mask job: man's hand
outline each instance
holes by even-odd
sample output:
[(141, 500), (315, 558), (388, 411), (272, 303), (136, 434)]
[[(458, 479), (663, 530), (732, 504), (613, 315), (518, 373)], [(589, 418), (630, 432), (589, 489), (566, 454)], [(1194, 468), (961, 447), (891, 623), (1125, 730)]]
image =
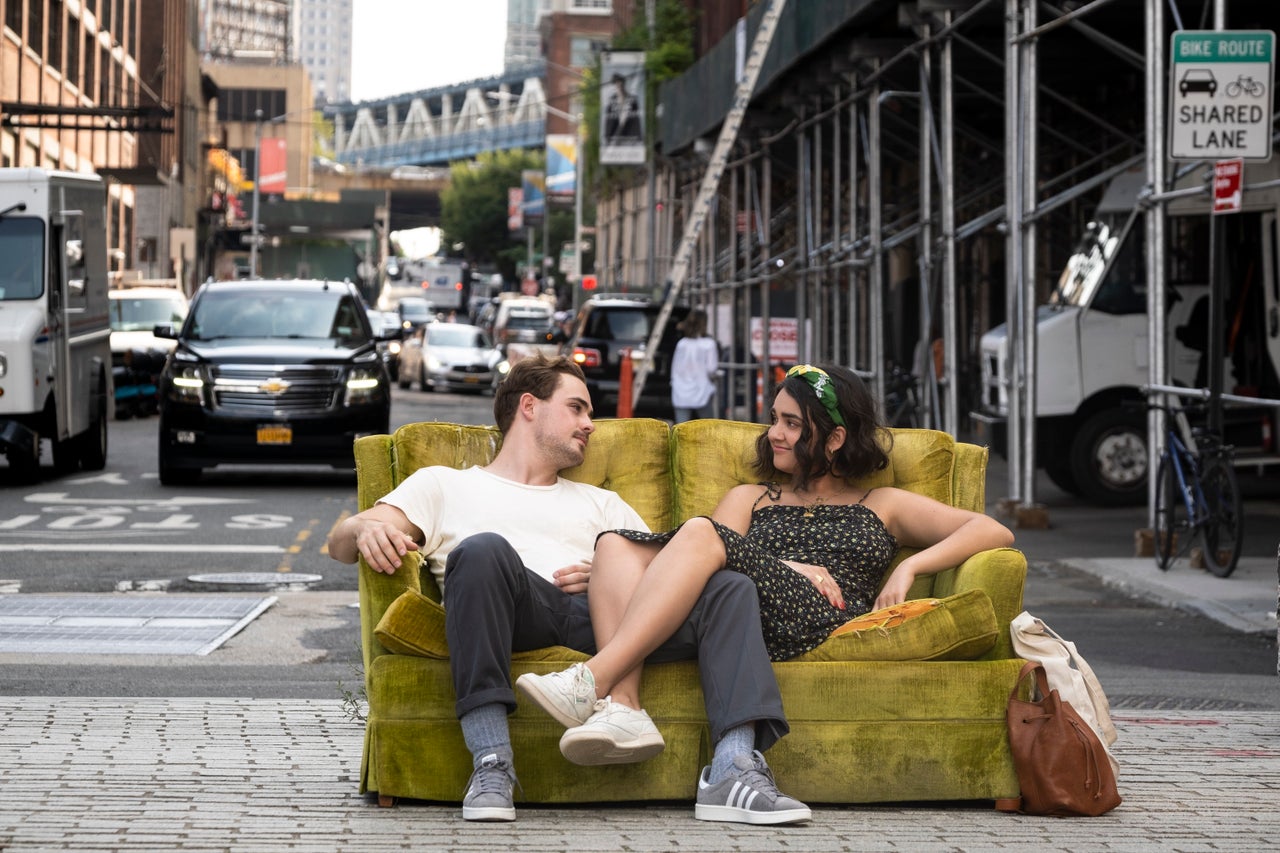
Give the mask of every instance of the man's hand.
[(412, 538), (393, 524), (377, 519), (364, 518), (360, 521), (355, 533), (355, 543), (357, 551), (363, 556), (369, 567), (375, 571), (391, 574), (402, 564), (402, 559), (407, 552), (418, 550), (418, 545)]
[(556, 570), (552, 576), (553, 583), (564, 592), (570, 594), (582, 593), (587, 591), (591, 569), (591, 561), (587, 559), (579, 563)]

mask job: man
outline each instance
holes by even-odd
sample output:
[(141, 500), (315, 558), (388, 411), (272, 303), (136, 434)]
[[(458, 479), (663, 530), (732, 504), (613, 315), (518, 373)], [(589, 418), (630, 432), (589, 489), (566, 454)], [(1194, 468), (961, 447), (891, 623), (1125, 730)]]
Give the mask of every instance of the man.
[(614, 73), (611, 79), (613, 89), (605, 105), (604, 136), (606, 145), (621, 144), (638, 144), (643, 142), (643, 133), (637, 97), (626, 90), (626, 79), (622, 74)]
[[(601, 531), (618, 528), (647, 529), (636, 512), (612, 492), (563, 479), (558, 472), (582, 463), (593, 426), (589, 396), (581, 370), (567, 358), (536, 355), (517, 362), (494, 396), (495, 421), (504, 438), (491, 464), (461, 471), (437, 465), (417, 471), (375, 505), (336, 526), (327, 541), (330, 555), (348, 564), (362, 557), (373, 571), (395, 573), (407, 551), (422, 550), (442, 587), (458, 717), (475, 768), (463, 799), (464, 820), (513, 821), (514, 754), (505, 717), (517, 707), (510, 676), (511, 652), (561, 645), (587, 653), (596, 651), (587, 601), (594, 541)], [(809, 808), (778, 791), (760, 753), (787, 732), (780, 695), (763, 643), (757, 598), (752, 581), (736, 572), (718, 572), (681, 628), (648, 659), (654, 662), (698, 658), (716, 756), (699, 791), (700, 810), (716, 820), (782, 824), (810, 818)], [(591, 693), (565, 724), (593, 734), (592, 764), (635, 762), (653, 756), (663, 749), (662, 737), (645, 712)]]

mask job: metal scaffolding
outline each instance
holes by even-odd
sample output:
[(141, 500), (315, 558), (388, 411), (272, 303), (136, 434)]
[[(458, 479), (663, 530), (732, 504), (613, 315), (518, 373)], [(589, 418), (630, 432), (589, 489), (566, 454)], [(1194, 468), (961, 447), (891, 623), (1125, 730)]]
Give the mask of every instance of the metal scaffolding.
[[(771, 317), (794, 317), (794, 349), (782, 356), (789, 361), (834, 361), (862, 374), (883, 402), (901, 393), (906, 372), (919, 378), (915, 424), (965, 434), (971, 427), (965, 416), (978, 398), (978, 346), (980, 335), (1003, 319), (1010, 335), (1007, 438), (1010, 500), (1024, 507), (1035, 503), (1037, 311), (1075, 236), (1108, 180), (1144, 162), (1148, 188), (1164, 188), (1165, 0), (1144, 0), (1143, 8), (1099, 0), (1068, 8), (1042, 0), (920, 0), (913, 4), (865, 3), (831, 38), (758, 87), (684, 282), (685, 297), (739, 345), (725, 360), (728, 417), (757, 421), (773, 384)], [(642, 181), (599, 204), (603, 287), (664, 295), (676, 239), (685, 229), (694, 194), (707, 169), (705, 138), (659, 159), (658, 196), (647, 199)], [(1146, 219), (1151, 381), (1165, 380), (1162, 275), (1163, 218), (1158, 203)], [(658, 209), (654, 280), (644, 280), (645, 213)]]

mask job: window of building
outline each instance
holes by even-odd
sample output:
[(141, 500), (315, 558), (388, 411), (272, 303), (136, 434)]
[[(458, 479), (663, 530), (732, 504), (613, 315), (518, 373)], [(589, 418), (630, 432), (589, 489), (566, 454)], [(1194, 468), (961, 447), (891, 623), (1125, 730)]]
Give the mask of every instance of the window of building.
[(61, 71), (63, 67), (63, 29), (64, 7), (63, 0), (49, 0), (48, 11), (49, 18), (48, 27), (48, 41), (46, 57), (46, 66)]
[(96, 58), (95, 41), (92, 34), (87, 30), (83, 34), (84, 81), (80, 91), (91, 98), (96, 85)]
[(609, 46), (606, 41), (585, 36), (572, 36), (570, 40), (570, 57), (569, 64), (573, 67), (583, 68), (594, 65), (596, 55)]
[(99, 51), (100, 60), (99, 65), (99, 85), (98, 104), (103, 105), (114, 105), (116, 101), (111, 88), (112, 62), (109, 49), (99, 44)]
[(21, 34), (22, 30), (22, 23), (23, 3), (18, 0), (8, 0), (5, 9), (5, 26), (16, 34)]
[(81, 31), (81, 25), (78, 18), (70, 16), (68, 20), (66, 47), (66, 79), (73, 85), (80, 86)]
[(44, 5), (42, 1), (28, 3), (26, 44), (39, 55), (43, 56), (45, 47), (44, 38)]
[(286, 91), (282, 89), (224, 89), (219, 92), (217, 111), (218, 121), (234, 121), (245, 122), (254, 121), (258, 118), (257, 113), (260, 109), (264, 120), (283, 115), (286, 111)]

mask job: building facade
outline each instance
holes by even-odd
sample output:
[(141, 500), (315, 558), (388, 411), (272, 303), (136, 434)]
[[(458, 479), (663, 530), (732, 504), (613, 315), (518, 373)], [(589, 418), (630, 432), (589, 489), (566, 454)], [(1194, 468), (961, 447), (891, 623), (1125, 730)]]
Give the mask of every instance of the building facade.
[(294, 0), (292, 20), (292, 39), (296, 59), (308, 70), (317, 106), (330, 102), (345, 102), (351, 99), (353, 0)]
[[(138, 49), (142, 0), (0, 0), (0, 19), (3, 23), (0, 55), (0, 167), (37, 167), (90, 173), (115, 171), (123, 179), (137, 165), (141, 131), (160, 126), (143, 117)], [(108, 242), (113, 270), (123, 269), (133, 246), (135, 194), (132, 184), (109, 180)]]

